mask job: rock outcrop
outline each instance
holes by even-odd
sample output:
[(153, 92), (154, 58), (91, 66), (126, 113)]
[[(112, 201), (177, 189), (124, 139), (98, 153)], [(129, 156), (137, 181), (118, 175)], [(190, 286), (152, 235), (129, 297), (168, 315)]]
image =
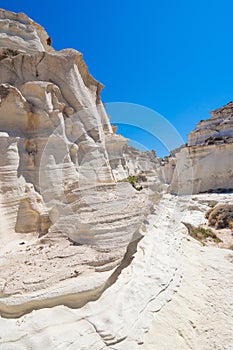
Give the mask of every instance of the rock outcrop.
[(188, 145), (174, 151), (164, 160), (158, 160), (154, 151), (143, 153), (127, 145), (127, 139), (116, 133), (116, 127), (112, 126), (100, 97), (103, 86), (90, 75), (80, 52), (69, 49), (56, 52), (51, 46), (51, 39), (43, 28), (24, 15), (0, 10), (0, 281), (0, 350), (22, 349), (143, 350), (157, 348), (161, 350), (179, 349), (186, 350), (233, 349), (232, 299), (233, 287), (232, 264), (233, 260), (231, 222), (225, 232), (217, 230), (218, 240), (196, 240), (189, 235), (187, 228), (209, 226), (205, 213), (217, 203), (219, 208), (232, 206), (233, 193), (221, 194), (216, 193), (178, 196), (167, 193), (190, 194), (198, 192), (232, 188), (232, 103), (216, 111), (209, 121), (201, 122), (190, 135)]
[(188, 139), (188, 145), (193, 146), (201, 144), (205, 144), (209, 145), (216, 144), (233, 143), (233, 102), (231, 102), (221, 108), (215, 110), (211, 112), (212, 117), (209, 119), (200, 121), (197, 125), (195, 130), (190, 133)]
[[(44, 289), (50, 284), (50, 295), (46, 292), (46, 300), (50, 300), (53, 305), (61, 303), (65, 294), (83, 295), (88, 290), (84, 302), (96, 297), (104, 288), (113, 271), (121, 262), (131, 241), (138, 240), (140, 228), (145, 216), (150, 210), (150, 198), (154, 194), (148, 189), (147, 177), (142, 191), (138, 191), (127, 181), (117, 181), (139, 172), (144, 166), (133, 165), (125, 155), (127, 139), (115, 133), (111, 125), (100, 97), (103, 86), (91, 76), (80, 52), (70, 49), (55, 51), (51, 46), (51, 40), (45, 30), (25, 15), (0, 10), (0, 192), (2, 224), (0, 231), (2, 240), (7, 245), (17, 241), (15, 249), (4, 250), (3, 257), (11, 273), (5, 274), (5, 263), (0, 268), (0, 274), (5, 282), (1, 292), (0, 312), (19, 315), (37, 306), (32, 303), (36, 292), (37, 304), (49, 305), (44, 300)], [(45, 248), (41, 263), (32, 257)], [(52, 258), (54, 249), (61, 252)], [(41, 268), (45, 273), (41, 281), (40, 272)], [(55, 261), (62, 257), (63, 265)], [(148, 162), (157, 165), (148, 158)], [(43, 235), (44, 243), (39, 239)], [(26, 274), (28, 281), (23, 281)], [(72, 279), (71, 284), (65, 282)]]
[[(51, 308), (38, 310), (23, 316), (16, 320), (0, 318), (0, 345), (3, 350), (18, 348), (32, 348), (36, 350), (42, 347), (55, 349), (71, 347), (77, 349), (99, 349), (124, 350), (131, 349), (140, 350), (157, 348), (163, 350), (170, 350), (175, 348), (185, 350), (211, 349), (213, 345), (219, 349), (231, 349), (233, 344), (232, 303), (233, 286), (232, 281), (232, 266), (233, 256), (232, 251), (215, 247), (204, 246), (188, 236), (187, 232), (181, 220), (197, 226), (206, 222), (205, 213), (213, 201), (224, 204), (232, 202), (232, 194), (204, 194), (190, 197), (186, 196), (180, 197), (169, 195), (165, 195), (162, 201), (156, 206), (154, 214), (148, 217), (148, 224), (145, 230), (145, 235), (139, 243), (133, 260), (128, 261), (115, 283), (103, 293), (99, 299), (83, 306), (79, 309), (72, 309), (62, 305)], [(71, 306), (74, 301), (78, 299), (71, 295), (67, 298)]]
[(26, 15), (22, 13), (18, 14), (11, 12), (0, 9), (0, 47), (7, 50), (6, 51), (2, 50), (0, 57), (4, 56), (13, 55), (19, 50), (26, 51), (30, 53), (37, 51), (52, 51), (51, 44), (51, 39), (46, 32), (43, 27), (36, 23), (32, 20)]
[(189, 134), (188, 143), (186, 147), (184, 146), (172, 153), (171, 156), (166, 158), (161, 167), (161, 177), (162, 181), (170, 185), (170, 191), (173, 193), (188, 194), (211, 191), (233, 190), (233, 168), (232, 164), (233, 154), (233, 102), (212, 112), (212, 118), (201, 122), (197, 125), (196, 129)]

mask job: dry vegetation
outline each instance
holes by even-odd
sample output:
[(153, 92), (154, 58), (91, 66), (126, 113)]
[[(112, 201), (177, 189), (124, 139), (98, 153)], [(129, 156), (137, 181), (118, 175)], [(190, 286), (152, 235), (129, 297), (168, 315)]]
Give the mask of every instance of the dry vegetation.
[(189, 232), (190, 236), (194, 238), (200, 242), (203, 243), (208, 239), (210, 239), (216, 243), (219, 243), (223, 241), (209, 228), (205, 228), (201, 226), (196, 227), (188, 223), (184, 223), (186, 222), (182, 223), (185, 225)]
[(228, 228), (232, 230), (233, 230), (233, 205), (227, 204), (223, 205), (219, 205), (207, 211), (206, 216), (208, 220), (210, 226), (214, 226), (217, 229)]

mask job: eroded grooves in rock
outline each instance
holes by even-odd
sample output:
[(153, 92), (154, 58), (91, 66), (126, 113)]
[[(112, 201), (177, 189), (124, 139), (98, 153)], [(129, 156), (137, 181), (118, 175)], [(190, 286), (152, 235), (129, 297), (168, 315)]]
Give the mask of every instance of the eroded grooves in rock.
[(203, 120), (197, 124), (196, 129), (189, 134), (188, 143), (186, 147), (183, 146), (171, 154), (166, 160), (161, 169), (161, 180), (171, 185), (170, 189), (172, 193), (189, 194), (210, 191), (233, 190), (233, 170), (232, 166), (233, 152), (233, 102), (230, 103), (212, 112), (212, 117), (207, 120)]
[[(141, 152), (127, 145), (127, 139), (116, 133), (116, 127), (111, 125), (100, 96), (103, 86), (90, 75), (80, 52), (70, 49), (57, 52), (51, 46), (52, 40), (43, 28), (24, 15), (0, 10), (0, 313), (0, 350), (26, 349), (125, 350), (177, 349), (188, 350), (233, 349), (232, 298), (233, 290), (231, 212), (228, 216), (228, 229), (209, 228), (206, 214), (210, 208), (228, 208), (232, 206), (232, 137), (232, 102), (212, 113), (212, 118), (200, 122), (190, 135), (188, 143), (175, 150), (163, 160), (157, 158), (154, 151)], [(224, 193), (198, 193), (207, 191)], [(188, 232), (187, 227), (192, 229), (192, 236)]]
[[(131, 241), (136, 239), (142, 222), (150, 207), (150, 197), (146, 174), (150, 173), (158, 167), (158, 162), (151, 156), (146, 157), (144, 161), (148, 168), (144, 173), (142, 191), (137, 191), (129, 182), (119, 181), (133, 174), (141, 174), (143, 169), (139, 153), (135, 159), (127, 155), (126, 139), (114, 132), (100, 97), (103, 86), (91, 76), (80, 52), (68, 48), (57, 53), (49, 44), (51, 40), (44, 29), (23, 14), (15, 14), (0, 9), (0, 184), (2, 224), (1, 237), (6, 245), (2, 255), (1, 274), (0, 309), (3, 315), (20, 315), (36, 307), (52, 306), (61, 303), (79, 306), (96, 297), (119, 264), (123, 258)], [(76, 301), (70, 302), (64, 300), (64, 295), (76, 295)]]

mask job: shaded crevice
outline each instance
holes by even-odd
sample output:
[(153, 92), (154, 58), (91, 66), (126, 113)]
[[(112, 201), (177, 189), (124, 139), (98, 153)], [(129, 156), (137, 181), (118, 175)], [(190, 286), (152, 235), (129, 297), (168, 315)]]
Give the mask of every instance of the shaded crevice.
[(45, 57), (45, 52), (42, 52), (42, 55), (40, 59), (36, 64), (35, 66), (36, 70), (36, 77), (40, 76), (39, 75), (38, 70), (39, 63), (40, 64)]
[[(134, 258), (134, 254), (137, 252), (137, 248), (139, 243), (143, 237), (143, 236), (138, 233), (136, 233), (133, 238), (131, 242), (129, 244), (127, 248), (127, 250), (120, 264), (109, 278), (106, 283), (105, 286), (105, 290), (112, 286), (117, 280), (123, 270), (129, 266)], [(138, 236), (137, 238), (135, 237)]]

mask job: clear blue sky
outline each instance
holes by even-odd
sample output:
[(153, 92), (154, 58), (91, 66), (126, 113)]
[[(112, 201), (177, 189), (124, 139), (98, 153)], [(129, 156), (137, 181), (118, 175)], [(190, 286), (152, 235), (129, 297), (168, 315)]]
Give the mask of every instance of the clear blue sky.
[[(208, 0), (159, 0), (117, 0), (93, 0), (41, 1), (1, 0), (0, 7), (17, 12), (24, 12), (45, 27), (47, 31), (53, 40), (53, 47), (58, 50), (69, 46), (82, 52), (92, 74), (106, 86), (102, 95), (103, 102), (125, 102), (136, 103), (156, 110), (171, 122), (186, 141), (188, 134), (199, 120), (209, 117), (208, 112), (233, 100), (233, 0), (212, 1)], [(136, 131), (126, 127), (127, 136), (131, 136)], [(148, 137), (147, 147), (155, 148), (152, 140)]]

